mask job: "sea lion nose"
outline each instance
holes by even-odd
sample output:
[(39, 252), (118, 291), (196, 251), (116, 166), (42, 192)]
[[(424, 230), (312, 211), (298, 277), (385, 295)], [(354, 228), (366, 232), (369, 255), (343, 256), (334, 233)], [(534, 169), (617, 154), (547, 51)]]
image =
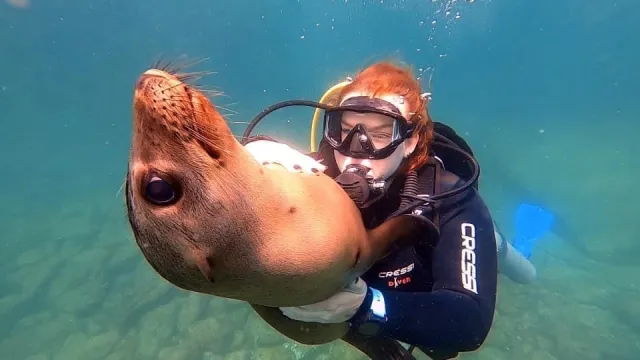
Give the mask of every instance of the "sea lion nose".
[(158, 78), (157, 76), (153, 75), (148, 75), (144, 74), (140, 76), (136, 82), (135, 87), (136, 90), (144, 90), (149, 81), (153, 79), (154, 78)]
[(150, 69), (149, 69), (142, 74), (142, 76), (155, 76), (167, 79), (169, 79), (173, 77), (168, 73), (165, 71), (157, 69), (152, 69), (154, 68)]
[(135, 86), (136, 89), (140, 90), (144, 89), (144, 88), (148, 81), (152, 79), (174, 81), (178, 81), (175, 77), (168, 73), (164, 71), (156, 69), (149, 69), (142, 74), (137, 80)]
[(144, 90), (146, 86), (150, 77), (146, 75), (143, 75), (139, 77), (136, 82), (135, 87), (136, 90)]

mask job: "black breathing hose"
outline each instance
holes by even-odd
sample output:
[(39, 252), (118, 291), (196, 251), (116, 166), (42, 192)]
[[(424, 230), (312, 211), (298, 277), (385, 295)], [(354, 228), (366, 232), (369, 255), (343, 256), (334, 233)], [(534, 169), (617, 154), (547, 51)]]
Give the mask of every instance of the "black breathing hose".
[[(402, 193), (407, 195), (416, 196), (418, 191), (418, 179), (416, 171), (412, 170), (413, 171), (408, 172), (404, 183), (404, 187)], [(406, 207), (410, 203), (412, 199), (408, 197), (403, 197), (400, 204), (400, 208)]]
[(400, 205), (398, 209), (387, 217), (385, 221), (397, 216), (404, 214), (409, 211), (413, 211), (417, 207), (428, 203), (430, 201), (426, 199), (422, 199), (417, 196), (418, 190), (418, 177), (415, 171), (408, 172), (404, 183), (404, 187), (400, 197), (402, 197)]

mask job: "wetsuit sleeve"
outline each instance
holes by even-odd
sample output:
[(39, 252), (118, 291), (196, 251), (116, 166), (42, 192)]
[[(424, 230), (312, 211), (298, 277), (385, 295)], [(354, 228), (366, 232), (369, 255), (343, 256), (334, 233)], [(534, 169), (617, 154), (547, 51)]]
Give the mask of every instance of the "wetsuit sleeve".
[[(447, 354), (453, 356), (458, 352), (475, 350), (483, 343), (492, 325), (495, 306), (497, 283), (497, 258), (493, 223), (489, 212), (483, 201), (473, 188), (462, 197), (448, 207), (453, 210), (440, 209), (442, 215), (440, 224), (441, 236), (433, 255), (433, 268), (434, 284), (432, 292), (418, 293), (411, 293), (388, 290), (381, 290), (384, 297), (387, 311), (388, 321), (381, 330), (381, 334), (419, 347), (428, 354)], [(369, 307), (366, 299), (363, 307)]]

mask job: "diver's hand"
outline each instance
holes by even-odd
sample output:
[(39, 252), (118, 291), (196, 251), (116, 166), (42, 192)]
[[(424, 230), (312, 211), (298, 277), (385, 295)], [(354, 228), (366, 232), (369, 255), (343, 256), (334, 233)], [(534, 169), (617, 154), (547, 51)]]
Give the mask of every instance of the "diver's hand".
[(367, 288), (367, 284), (359, 277), (355, 282), (349, 285), (336, 294), (325, 300), (314, 304), (292, 307), (281, 307), (280, 309), (283, 314), (291, 319), (306, 322), (329, 323), (338, 323), (345, 322), (352, 318), (362, 304), (366, 296)]
[(291, 172), (314, 173), (324, 172), (326, 167), (311, 157), (304, 154), (284, 144), (272, 141), (264, 140), (256, 140), (244, 146), (253, 156), (258, 162), (264, 165), (271, 164), (278, 164), (284, 167)]

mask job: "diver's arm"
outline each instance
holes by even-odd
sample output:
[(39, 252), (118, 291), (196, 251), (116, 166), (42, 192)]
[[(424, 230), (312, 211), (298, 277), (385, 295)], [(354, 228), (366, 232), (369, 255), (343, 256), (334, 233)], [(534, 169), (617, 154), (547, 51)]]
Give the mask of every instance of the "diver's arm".
[[(453, 353), (476, 350), (484, 341), (492, 324), (495, 305), (497, 282), (497, 258), (492, 219), (484, 202), (472, 188), (468, 198), (457, 202), (454, 212), (447, 212), (445, 207), (441, 215), (441, 238), (436, 247), (433, 257), (434, 288), (431, 293), (411, 293), (386, 290), (381, 290), (384, 297), (388, 319), (381, 330), (380, 335), (387, 336), (419, 347), (426, 351), (437, 353)], [(372, 295), (368, 294), (363, 305), (358, 312), (369, 308)], [(472, 245), (471, 236), (475, 236), (475, 249)], [(463, 268), (468, 269), (468, 276), (462, 273)], [(469, 264), (475, 262), (475, 270)], [(475, 287), (473, 280), (471, 275), (475, 275)], [(470, 230), (475, 228), (475, 234)]]

